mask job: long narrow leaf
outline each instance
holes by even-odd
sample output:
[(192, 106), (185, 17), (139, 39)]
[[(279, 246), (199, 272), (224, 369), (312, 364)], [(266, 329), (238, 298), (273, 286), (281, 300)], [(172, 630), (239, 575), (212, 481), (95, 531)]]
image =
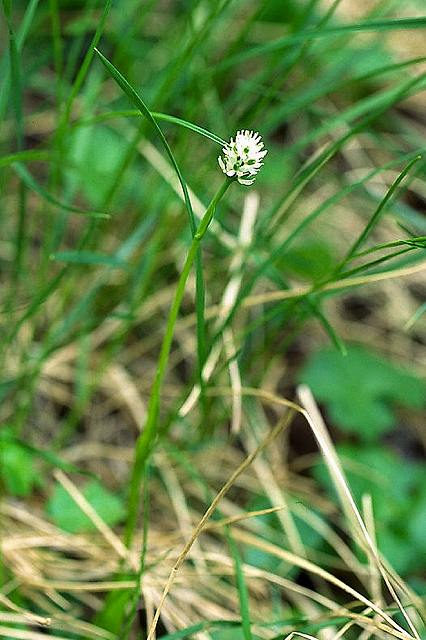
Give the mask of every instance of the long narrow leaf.
[(0, 168), (2, 168), (13, 164), (13, 163), (25, 161), (35, 161), (48, 160), (50, 155), (48, 151), (42, 150), (31, 149), (21, 151), (0, 157)]
[(369, 236), (377, 224), (386, 207), (395, 194), (398, 187), (405, 177), (410, 171), (413, 166), (422, 159), (422, 156), (417, 156), (412, 159), (391, 185), (386, 194), (376, 209), (368, 223), (360, 235), (350, 249), (345, 259), (345, 263), (351, 259)]
[[(226, 141), (215, 134), (202, 127), (181, 118), (168, 114), (157, 112), (151, 112), (151, 114), (155, 120), (169, 122), (193, 131), (205, 137), (222, 146), (226, 145)], [(75, 121), (72, 125), (74, 127), (82, 127), (104, 122), (118, 118), (137, 118), (141, 116), (140, 109), (136, 110), (125, 110), (109, 111), (90, 118)]]
[(115, 256), (111, 256), (87, 251), (65, 251), (56, 253), (51, 256), (51, 259), (55, 261), (67, 262), (75, 264), (88, 265), (102, 265), (117, 268), (122, 268), (127, 269), (129, 265), (123, 260)]
[(130, 100), (140, 111), (145, 117), (159, 137), (168, 156), (174, 168), (183, 191), (186, 206), (188, 211), (192, 231), (194, 234), (196, 225), (193, 213), (189, 195), (186, 183), (169, 145), (161, 129), (143, 100), (128, 81), (112, 63), (95, 47), (95, 51), (103, 64), (110, 74)]
[(78, 214), (96, 218), (110, 218), (109, 214), (89, 210), (87, 211), (62, 202), (56, 198), (40, 185), (23, 165), (19, 163), (14, 163), (12, 166), (16, 172), (21, 178), (25, 185), (30, 189), (36, 192), (38, 195), (51, 204), (67, 211)]

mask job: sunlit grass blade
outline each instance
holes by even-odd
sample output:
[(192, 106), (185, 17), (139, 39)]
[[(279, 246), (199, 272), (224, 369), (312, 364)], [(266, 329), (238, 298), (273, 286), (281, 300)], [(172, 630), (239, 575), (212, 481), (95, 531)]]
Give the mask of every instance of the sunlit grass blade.
[(404, 331), (409, 331), (414, 325), (421, 317), (425, 312), (426, 314), (426, 302), (421, 305), (418, 308), (414, 314), (409, 319), (404, 326)]
[(353, 276), (359, 273), (372, 269), (377, 266), (383, 263), (405, 254), (412, 251), (415, 247), (407, 247), (405, 248), (372, 261), (370, 261), (358, 267), (340, 273), (339, 278), (348, 278)]

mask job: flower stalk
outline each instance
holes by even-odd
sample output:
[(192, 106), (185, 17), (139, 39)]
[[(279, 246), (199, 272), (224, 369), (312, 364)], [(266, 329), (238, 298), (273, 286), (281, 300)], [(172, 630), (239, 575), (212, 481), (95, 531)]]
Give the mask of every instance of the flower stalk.
[(131, 545), (137, 522), (141, 487), (145, 466), (157, 437), (161, 387), (166, 373), (176, 322), (190, 272), (201, 242), (213, 218), (217, 205), (233, 181), (234, 177), (228, 177), (222, 185), (211, 201), (202, 218), (192, 240), (178, 283), (168, 318), (165, 333), (161, 347), (156, 373), (149, 399), (146, 422), (143, 430), (136, 442), (130, 485), (130, 490), (128, 502), (128, 518), (126, 528), (125, 542), (127, 547)]

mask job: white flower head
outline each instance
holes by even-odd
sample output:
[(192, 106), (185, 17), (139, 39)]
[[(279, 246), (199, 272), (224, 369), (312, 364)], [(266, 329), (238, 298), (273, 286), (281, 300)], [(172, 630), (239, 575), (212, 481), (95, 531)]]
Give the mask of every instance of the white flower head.
[(264, 147), (261, 136), (257, 132), (246, 130), (241, 130), (236, 133), (235, 138), (231, 138), (229, 142), (222, 148), (223, 156), (218, 156), (218, 161), (223, 173), (230, 177), (236, 176), (239, 183), (245, 185), (249, 185), (253, 184), (256, 175), (263, 164), (262, 160), (267, 153)]

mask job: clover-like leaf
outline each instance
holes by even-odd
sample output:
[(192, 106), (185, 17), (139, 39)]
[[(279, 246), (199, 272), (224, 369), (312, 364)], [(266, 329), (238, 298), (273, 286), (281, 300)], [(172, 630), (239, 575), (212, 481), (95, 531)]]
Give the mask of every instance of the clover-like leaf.
[(357, 433), (367, 440), (376, 440), (382, 433), (392, 430), (396, 424), (395, 409), (398, 405), (413, 408), (421, 408), (425, 403), (425, 387), (423, 382), (414, 376), (384, 359), (359, 346), (348, 346), (346, 357), (332, 349), (326, 349), (314, 354), (301, 373), (300, 379), (310, 386), (316, 398), (325, 404), (330, 418), (337, 426), (349, 432)]
[[(55, 488), (54, 492), (47, 504), (47, 512), (58, 527), (70, 533), (79, 533), (96, 530), (94, 524), (86, 515), (62, 486), (58, 484)], [(109, 526), (113, 526), (121, 521), (125, 514), (125, 509), (121, 498), (105, 489), (98, 481), (94, 480), (86, 485), (82, 491), (83, 495), (104, 522)]]

